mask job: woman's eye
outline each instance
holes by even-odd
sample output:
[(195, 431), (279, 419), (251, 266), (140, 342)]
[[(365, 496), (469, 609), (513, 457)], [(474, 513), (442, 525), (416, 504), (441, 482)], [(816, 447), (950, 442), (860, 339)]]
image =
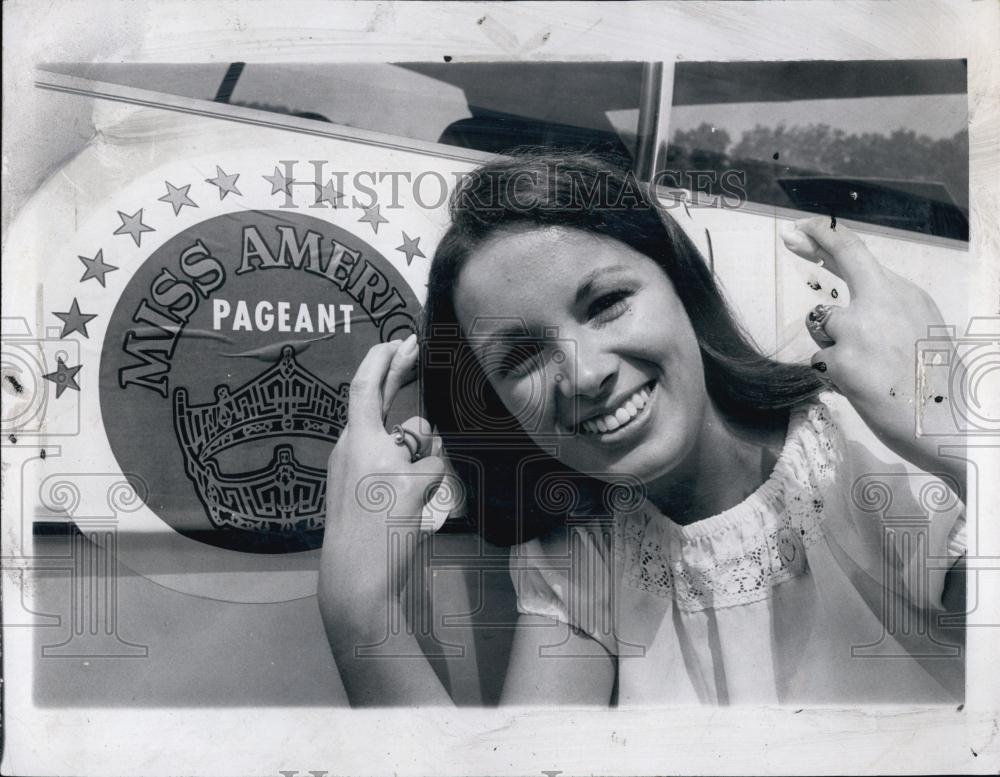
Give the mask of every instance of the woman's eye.
[(601, 323), (610, 321), (625, 313), (628, 309), (628, 299), (632, 294), (628, 291), (623, 289), (599, 296), (589, 307), (587, 313), (588, 319)]

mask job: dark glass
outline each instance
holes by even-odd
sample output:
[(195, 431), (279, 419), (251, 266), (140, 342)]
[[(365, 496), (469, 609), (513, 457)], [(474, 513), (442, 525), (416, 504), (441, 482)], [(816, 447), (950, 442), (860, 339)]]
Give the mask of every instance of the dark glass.
[(670, 141), (661, 169), (680, 172), (680, 181), (693, 181), (696, 170), (715, 173), (701, 178), (700, 192), (715, 194), (722, 171), (736, 171), (742, 175), (747, 201), (835, 216), (944, 237), (968, 241), (969, 166), (966, 95), (966, 64), (964, 60), (678, 63), (675, 72)]

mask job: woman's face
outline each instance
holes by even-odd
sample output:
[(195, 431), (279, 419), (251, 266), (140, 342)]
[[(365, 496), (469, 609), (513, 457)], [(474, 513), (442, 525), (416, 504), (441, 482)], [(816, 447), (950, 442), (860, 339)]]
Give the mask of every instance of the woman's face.
[(500, 232), (473, 253), (460, 274), (454, 297), (459, 321), (495, 391), (535, 442), (558, 445), (558, 459), (575, 469), (608, 479), (627, 473), (649, 482), (679, 467), (697, 446), (708, 406), (701, 356), (692, 326), (670, 280), (653, 260), (615, 239), (569, 228), (550, 227)]

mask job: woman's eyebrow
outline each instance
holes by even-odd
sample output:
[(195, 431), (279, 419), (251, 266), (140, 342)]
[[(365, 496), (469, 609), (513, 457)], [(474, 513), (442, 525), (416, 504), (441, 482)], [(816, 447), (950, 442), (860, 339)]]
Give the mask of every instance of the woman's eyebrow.
[(574, 300), (574, 304), (578, 304), (591, 294), (593, 285), (600, 277), (611, 274), (616, 274), (629, 271), (628, 267), (624, 265), (612, 265), (596, 268), (583, 276), (575, 294)]

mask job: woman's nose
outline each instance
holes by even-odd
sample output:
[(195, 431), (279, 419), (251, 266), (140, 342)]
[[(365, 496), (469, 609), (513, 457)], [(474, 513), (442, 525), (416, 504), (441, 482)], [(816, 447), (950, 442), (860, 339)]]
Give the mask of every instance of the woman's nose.
[(564, 397), (571, 399), (578, 396), (589, 398), (596, 398), (612, 384), (618, 361), (614, 355), (602, 349), (599, 344), (577, 341), (565, 343), (553, 355), (553, 361), (557, 368), (556, 380)]

